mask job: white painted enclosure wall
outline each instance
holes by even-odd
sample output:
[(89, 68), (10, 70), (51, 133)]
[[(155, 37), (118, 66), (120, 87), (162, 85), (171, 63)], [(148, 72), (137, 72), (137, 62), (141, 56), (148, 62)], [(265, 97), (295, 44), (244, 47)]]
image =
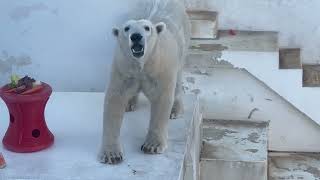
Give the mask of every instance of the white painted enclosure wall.
[(48, 82), (58, 91), (104, 91), (105, 85), (112, 59), (115, 41), (112, 35), (111, 30), (118, 20), (122, 19), (121, 14), (125, 13), (134, 4), (134, 0), (119, 0), (115, 1), (111, 0), (48, 0), (44, 1), (32, 0), (21, 0), (17, 1), (7, 0), (0, 0), (0, 83), (1, 85), (8, 80), (8, 76), (12, 73), (24, 74), (28, 74), (44, 81)]
[(279, 31), (279, 43), (280, 47), (302, 47), (302, 55), (303, 63), (307, 64), (308, 63), (314, 64), (315, 63), (320, 63), (320, 21), (319, 23), (320, 15), (320, 0), (186, 0), (188, 7), (213, 10), (219, 12), (219, 27), (222, 29), (258, 30), (273, 31)]

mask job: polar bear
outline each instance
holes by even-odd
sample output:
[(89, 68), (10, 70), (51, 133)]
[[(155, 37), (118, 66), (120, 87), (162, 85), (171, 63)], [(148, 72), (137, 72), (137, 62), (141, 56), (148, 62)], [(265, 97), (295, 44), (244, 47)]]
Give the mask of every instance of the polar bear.
[(134, 10), (129, 20), (122, 24), (121, 28), (113, 28), (113, 34), (117, 40), (110, 81), (105, 97), (103, 120), (103, 129), (102, 146), (99, 155), (99, 159), (101, 163), (115, 164), (120, 163), (123, 159), (123, 153), (119, 138), (124, 111), (133, 111), (137, 100), (137, 94), (142, 91), (151, 103), (151, 117), (148, 131), (146, 139), (141, 148), (144, 153), (153, 154), (159, 154), (164, 152), (167, 147), (168, 125), (169, 118), (176, 118), (183, 110), (182, 93), (181, 70), (188, 46), (190, 37), (190, 24), (184, 6), (180, 0), (142, 0), (138, 5), (138, 9)]

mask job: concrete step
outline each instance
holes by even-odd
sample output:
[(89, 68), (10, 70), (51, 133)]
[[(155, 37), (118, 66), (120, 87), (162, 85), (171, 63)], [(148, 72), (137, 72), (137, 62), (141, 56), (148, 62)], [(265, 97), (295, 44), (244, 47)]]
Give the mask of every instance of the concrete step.
[(306, 87), (320, 87), (320, 65), (303, 65), (303, 86)]
[(218, 30), (218, 38), (215, 40), (192, 40), (190, 49), (193, 51), (208, 51), (217, 50), (242, 51), (268, 52), (278, 51), (278, 33), (269, 31), (238, 31), (222, 30)]
[(282, 180), (286, 179), (295, 180), (320, 180), (320, 154), (304, 153), (270, 153), (269, 158), (269, 180)]
[(267, 180), (267, 134), (268, 122), (239, 121), (219, 120), (215, 120), (203, 119), (203, 144), (201, 152), (200, 173), (201, 180), (246, 180), (250, 179), (259, 180)]
[(301, 61), (301, 57), (300, 52), (301, 54), (301, 49), (299, 48), (280, 48), (279, 53), (279, 68), (282, 69), (301, 69), (302, 67)]
[(191, 26), (192, 38), (195, 39), (216, 39), (218, 34), (218, 13), (213, 11), (193, 10), (188, 10), (187, 12), (189, 16), (191, 22)]

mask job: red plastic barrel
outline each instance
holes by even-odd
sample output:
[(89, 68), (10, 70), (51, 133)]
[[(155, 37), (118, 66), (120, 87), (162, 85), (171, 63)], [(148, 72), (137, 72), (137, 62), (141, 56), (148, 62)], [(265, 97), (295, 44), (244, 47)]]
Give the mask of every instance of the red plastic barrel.
[(43, 88), (37, 92), (29, 95), (22, 95), (14, 93), (7, 93), (8, 88), (5, 86), (0, 89), (0, 96), (4, 101), (8, 107), (10, 118), (9, 126), (3, 139), (3, 144), (5, 148), (11, 151), (23, 153), (39, 151), (47, 148), (52, 145), (54, 141), (54, 137), (46, 125), (44, 113), (47, 102), (52, 92), (52, 88), (46, 83), (42, 83)]

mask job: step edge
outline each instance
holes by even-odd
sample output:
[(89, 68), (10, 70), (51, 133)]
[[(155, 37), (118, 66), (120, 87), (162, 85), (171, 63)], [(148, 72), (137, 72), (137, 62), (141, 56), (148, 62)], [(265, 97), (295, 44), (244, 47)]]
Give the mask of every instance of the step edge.
[(200, 163), (203, 162), (217, 161), (232, 162), (237, 162), (252, 163), (267, 163), (268, 159), (268, 155), (265, 160), (250, 161), (240, 160), (231, 160), (217, 159), (201, 158), (200, 159)]
[(203, 123), (210, 123), (210, 121), (213, 122), (224, 122), (237, 123), (241, 122), (243, 124), (251, 124), (251, 123), (264, 125), (267, 126), (270, 124), (270, 119), (269, 121), (265, 121), (252, 119), (217, 119), (203, 118)]

